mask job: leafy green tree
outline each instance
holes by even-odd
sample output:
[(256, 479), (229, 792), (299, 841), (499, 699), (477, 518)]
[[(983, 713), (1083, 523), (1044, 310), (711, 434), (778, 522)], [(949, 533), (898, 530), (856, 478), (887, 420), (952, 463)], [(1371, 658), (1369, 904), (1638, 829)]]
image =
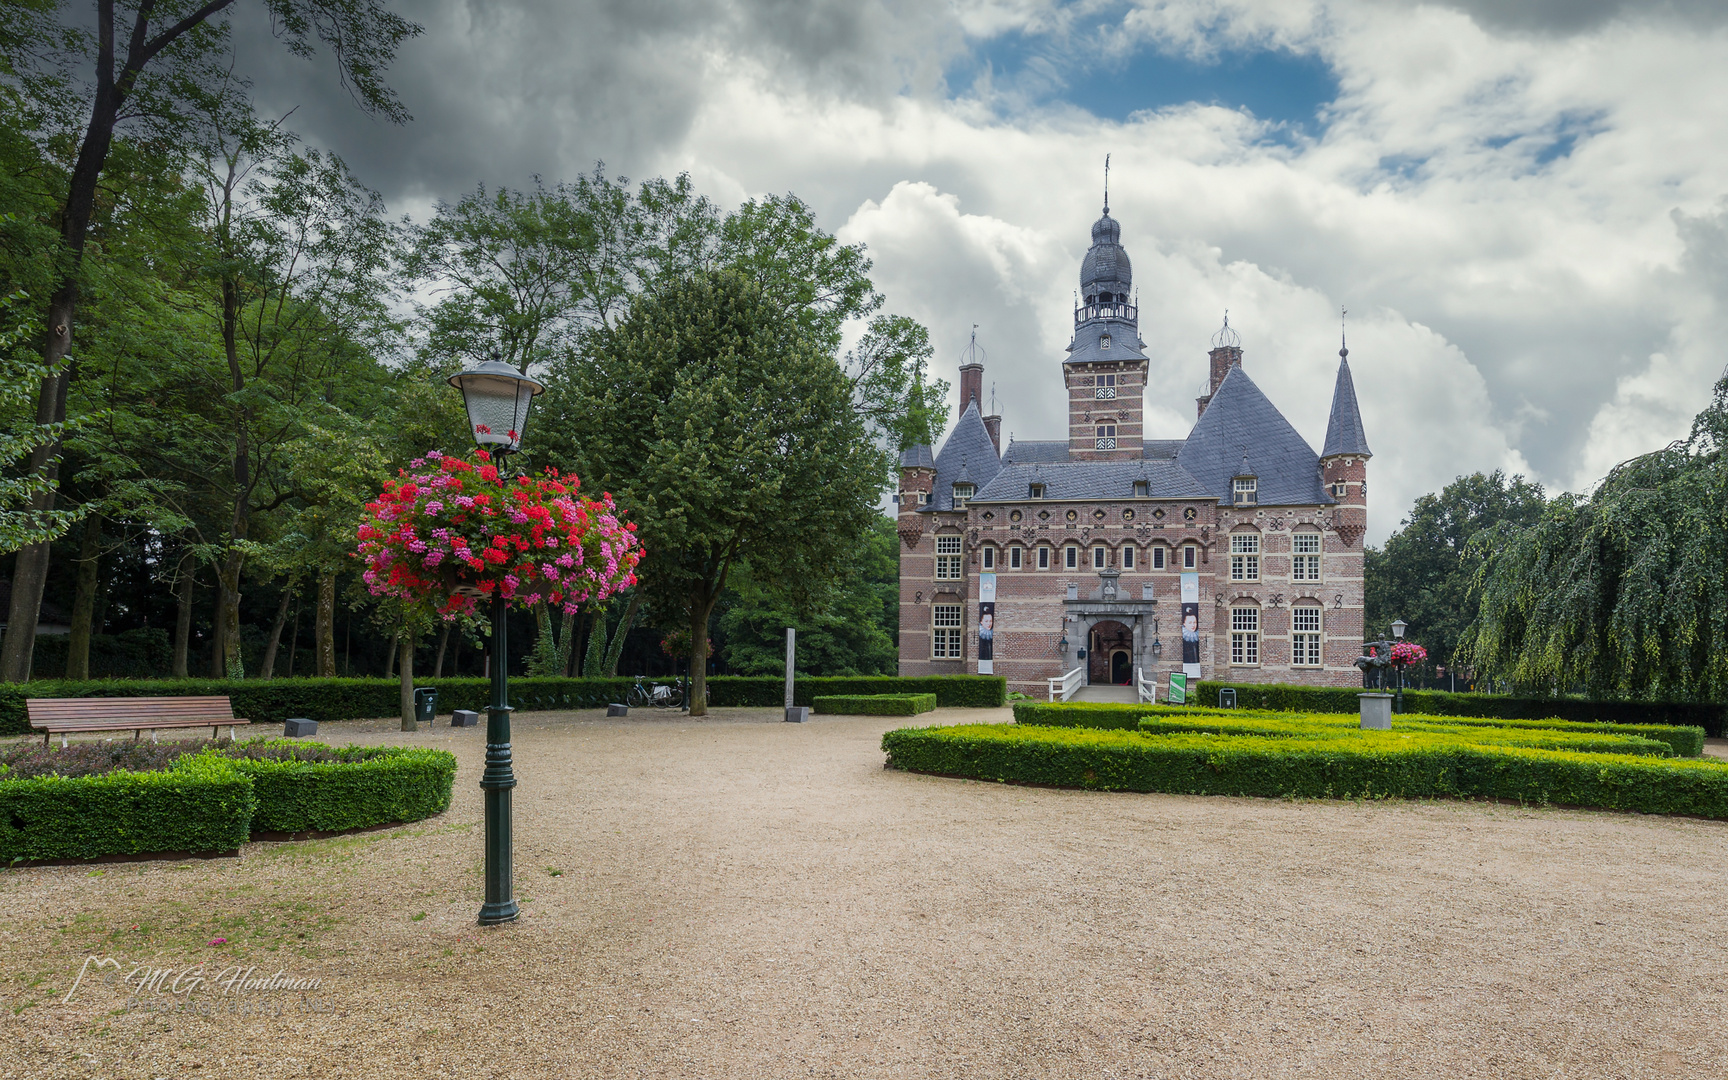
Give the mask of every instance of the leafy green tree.
[(612, 491), (638, 527), (645, 553), (639, 572), (649, 603), (671, 624), (687, 626), (692, 639), (693, 715), (703, 715), (709, 620), (736, 567), (748, 566), (755, 580), (800, 602), (829, 579), (849, 572), (856, 538), (868, 528), (885, 471), (884, 457), (852, 403), (848, 381), (833, 355), (799, 331), (759, 285), (735, 271), (723, 269), (665, 283), (635, 300), (620, 327), (596, 334), (589, 361), (570, 370), (568, 392), (587, 406), (570, 417), (584, 484)]
[(1715, 385), (1713, 402), (1696, 417), (1688, 440), (1620, 464), (1589, 496), (1568, 494), (1554, 500), (1536, 522), (1520, 528), (1509, 523), (1479, 535), (1471, 546), (1481, 562), (1476, 578), (1480, 602), (1462, 652), (1482, 670), (1522, 688), (1556, 693), (1580, 689), (1594, 696), (1682, 700), (1728, 701), (1728, 478), (1728, 376)]
[[(45, 299), (42, 354), (47, 371), (37, 390), (37, 423), (48, 428), (65, 422), (68, 390), (77, 373), (73, 354), (91, 225), (116, 139), (134, 129), (146, 141), (174, 145), (198, 127), (199, 119), (221, 111), (240, 91), (221, 63), (230, 50), (224, 13), (239, 0), (96, 0), (93, 33), (81, 26), (65, 4), (19, 3), (0, 7), (0, 40), (8, 85), (19, 94), (38, 97), (31, 110), (43, 116), (84, 116), (79, 128), (44, 133), (78, 146), (63, 186), (56, 194), (59, 245), (55, 260), (57, 282)], [(280, 38), (295, 55), (309, 56), (321, 42), (334, 53), (345, 84), (362, 107), (390, 119), (404, 122), (408, 115), (382, 78), (400, 42), (421, 30), (373, 0), (262, 0)], [(0, 678), (16, 682), (28, 677), (40, 602), (51, 553), (47, 542), (25, 546), (17, 556), (7, 634), (0, 648)], [(47, 488), (31, 500), (37, 514), (53, 511), (58, 487), (59, 440), (54, 438), (32, 450), (27, 472), (47, 478)], [(78, 98), (88, 107), (75, 111), (64, 106)], [(71, 73), (89, 71), (87, 82)]]
[(1542, 487), (1519, 476), (1508, 477), (1497, 471), (1459, 477), (1440, 492), (1419, 497), (1397, 531), (1379, 548), (1365, 551), (1365, 610), (1368, 637), (1387, 636), (1390, 622), (1401, 617), (1409, 626), (1405, 637), (1425, 645), (1434, 664), (1453, 664), (1460, 640), (1475, 614), (1470, 589), (1481, 558), (1469, 548), (1473, 536), (1504, 523), (1518, 528), (1538, 520), (1547, 503)]
[(780, 674), (784, 669), (784, 633), (787, 626), (798, 629), (796, 665), (800, 673), (825, 676), (894, 674), (897, 669), (898, 573), (897, 538), (892, 521), (879, 515), (862, 535), (852, 557), (852, 566), (813, 597), (807, 610), (800, 611), (756, 582), (754, 574), (747, 570), (739, 574), (719, 622), (726, 662), (735, 673), (750, 675)]

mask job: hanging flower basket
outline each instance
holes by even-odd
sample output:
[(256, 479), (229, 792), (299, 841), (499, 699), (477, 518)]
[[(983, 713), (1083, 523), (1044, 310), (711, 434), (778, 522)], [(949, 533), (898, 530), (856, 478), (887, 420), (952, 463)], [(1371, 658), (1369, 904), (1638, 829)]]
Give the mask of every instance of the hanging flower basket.
[(523, 607), (541, 601), (573, 613), (583, 601), (608, 597), (636, 583), (633, 571), (642, 554), (633, 523), (622, 523), (609, 493), (596, 500), (580, 497), (578, 479), (549, 469), (539, 477), (502, 478), (487, 451), (476, 451), (473, 460), (433, 452), (413, 462), (370, 503), (357, 533), (357, 555), (365, 562), (364, 580), (372, 594), (416, 602), (431, 601), (444, 618), (476, 613), (478, 600), (498, 596)]
[(1429, 657), (1424, 647), (1413, 643), (1398, 641), (1391, 646), (1390, 659), (1395, 666), (1401, 667), (1425, 661)]

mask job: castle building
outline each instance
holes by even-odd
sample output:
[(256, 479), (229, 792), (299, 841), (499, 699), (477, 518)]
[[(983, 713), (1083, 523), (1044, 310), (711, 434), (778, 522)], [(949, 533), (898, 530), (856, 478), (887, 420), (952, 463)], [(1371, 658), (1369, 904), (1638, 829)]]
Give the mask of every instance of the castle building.
[(1006, 676), (1009, 688), (1043, 698), (1048, 679), (1079, 670), (1086, 683), (1167, 686), (1171, 672), (1208, 680), (1346, 686), (1361, 684), (1354, 662), (1363, 642), (1363, 567), (1368, 449), (1345, 348), (1341, 350), (1325, 445), (1317, 455), (1244, 370), (1240, 338), (1227, 322), (1212, 341), (1208, 392), (1197, 400), (1197, 422), (1184, 440), (1147, 439), (1143, 395), (1153, 373), (1131, 299), (1132, 267), (1106, 203), (1081, 268), (1081, 291), (1062, 373), (1068, 404), (1067, 439), (1001, 443), (1001, 416), (981, 412), (985, 356), (974, 337), (960, 365), (960, 418), (938, 453), (921, 444), (902, 453), (899, 485), (900, 675), (991, 673)]

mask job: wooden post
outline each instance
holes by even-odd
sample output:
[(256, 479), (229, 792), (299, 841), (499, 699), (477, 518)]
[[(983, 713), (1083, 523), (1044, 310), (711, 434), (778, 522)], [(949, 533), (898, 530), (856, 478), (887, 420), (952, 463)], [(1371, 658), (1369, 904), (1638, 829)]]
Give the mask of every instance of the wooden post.
[(786, 633), (785, 685), (784, 692), (785, 722), (800, 723), (807, 721), (809, 712), (808, 707), (794, 707), (794, 679), (796, 643), (796, 629), (788, 626)]

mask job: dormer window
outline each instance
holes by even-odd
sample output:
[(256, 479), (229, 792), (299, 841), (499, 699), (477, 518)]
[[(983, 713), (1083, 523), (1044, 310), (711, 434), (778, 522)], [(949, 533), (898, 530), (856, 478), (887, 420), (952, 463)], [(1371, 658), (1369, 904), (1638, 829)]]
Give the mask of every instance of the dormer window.
[(1028, 490), (1028, 499), (1041, 499), (1045, 498), (1045, 485), (1042, 483), (1030, 483)]
[(1111, 348), (1111, 336), (1107, 334), (1100, 337), (1100, 346), (1101, 350), (1107, 350)]
[(1144, 498), (1149, 497), (1149, 482), (1145, 480), (1138, 480), (1133, 482), (1133, 497), (1138, 498)]
[(929, 496), (927, 492), (919, 491), (917, 494), (917, 505), (922, 506), (927, 505)]
[(1234, 494), (1234, 504), (1240, 506), (1257, 504), (1257, 478), (1253, 476), (1243, 476), (1234, 478), (1233, 486)]
[(953, 505), (955, 509), (963, 509), (975, 493), (975, 485), (958, 483), (953, 486)]

